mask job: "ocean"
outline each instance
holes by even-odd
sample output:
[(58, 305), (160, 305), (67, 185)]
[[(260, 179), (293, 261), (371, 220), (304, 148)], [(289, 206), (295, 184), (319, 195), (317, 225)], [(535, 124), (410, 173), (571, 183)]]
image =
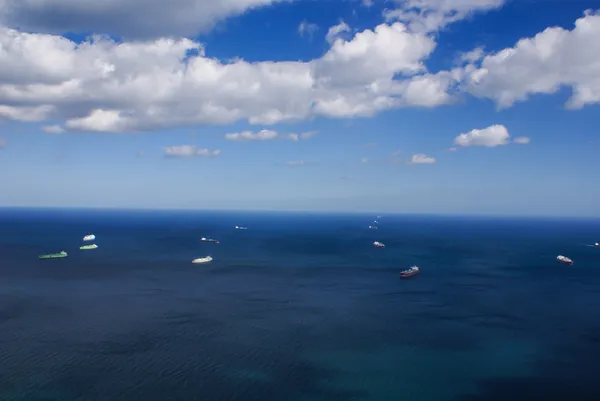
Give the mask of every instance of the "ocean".
[[(600, 220), (500, 219), (477, 217), (381, 216), (378, 230), (368, 230), (376, 216), (291, 213), (42, 210), (2, 209), (0, 213), (0, 401), (59, 401), (441, 401), (600, 400), (600, 249), (589, 246), (600, 239)], [(79, 251), (84, 234), (95, 233), (97, 250)], [(399, 272), (417, 263), (422, 273), (409, 279), (399, 279)], [(38, 260), (38, 255), (64, 250), (70, 255), (63, 260)], [(560, 253), (574, 259), (574, 266), (559, 265), (555, 259)], [(209, 255), (215, 259), (208, 265), (193, 265), (190, 260)], [(199, 242), (202, 236), (219, 239), (221, 244)], [(375, 239), (386, 244), (385, 250), (372, 247)], [(249, 230), (234, 230), (235, 225), (247, 226)]]

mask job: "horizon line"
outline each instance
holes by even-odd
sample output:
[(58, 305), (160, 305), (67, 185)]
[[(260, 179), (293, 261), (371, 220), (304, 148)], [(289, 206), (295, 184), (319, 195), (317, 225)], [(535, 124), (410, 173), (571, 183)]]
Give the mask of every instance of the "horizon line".
[(222, 212), (262, 213), (285, 214), (297, 213), (300, 214), (312, 214), (321, 215), (325, 214), (334, 215), (364, 215), (406, 217), (428, 217), (479, 218), (502, 219), (559, 220), (571, 219), (574, 220), (600, 220), (600, 216), (566, 215), (505, 214), (481, 213), (445, 213), (425, 212), (375, 211), (353, 210), (337, 210), (293, 209), (228, 208), (185, 208), (163, 207), (138, 207), (116, 206), (18, 206), (0, 205), (0, 211), (5, 210), (30, 210), (97, 211), (150, 212), (154, 211), (161, 212)]

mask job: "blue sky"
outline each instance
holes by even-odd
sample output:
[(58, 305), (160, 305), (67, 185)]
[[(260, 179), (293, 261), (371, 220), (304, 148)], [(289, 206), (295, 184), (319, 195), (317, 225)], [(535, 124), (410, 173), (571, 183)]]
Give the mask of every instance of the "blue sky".
[[(600, 216), (600, 138), (597, 131), (600, 112), (600, 14), (594, 14), (597, 1), (410, 0), (414, 3), (373, 1), (368, 8), (359, 1), (292, 1), (250, 0), (256, 7), (246, 11), (239, 0), (231, 0), (215, 5), (208, 1), (180, 0), (190, 7), (189, 16), (164, 9), (159, 24), (152, 25), (153, 11), (138, 13), (123, 8), (121, 19), (113, 20), (110, 9), (87, 11), (85, 5), (72, 15), (54, 11), (53, 1), (21, 2), (14, 12), (4, 11), (0, 0), (0, 50), (0, 96), (0, 206), (57, 206), (74, 207), (288, 209), (424, 213), (576, 216)], [(343, 21), (349, 29), (328, 43), (327, 30)], [(76, 47), (92, 33), (111, 36)], [(460, 57), (476, 48), (479, 56), (463, 62)], [(204, 46), (184, 60), (190, 46)]]

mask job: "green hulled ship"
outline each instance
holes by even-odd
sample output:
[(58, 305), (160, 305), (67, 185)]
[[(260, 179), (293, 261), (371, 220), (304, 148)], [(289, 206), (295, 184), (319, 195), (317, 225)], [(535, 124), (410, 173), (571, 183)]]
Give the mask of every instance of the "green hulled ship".
[(81, 251), (82, 250), (86, 250), (95, 249), (98, 247), (96, 244), (92, 244), (90, 245), (86, 245), (80, 246)]
[(60, 251), (62, 252), (56, 253), (43, 255), (39, 256), (39, 259), (48, 259), (63, 258), (68, 256), (66, 252), (64, 251)]

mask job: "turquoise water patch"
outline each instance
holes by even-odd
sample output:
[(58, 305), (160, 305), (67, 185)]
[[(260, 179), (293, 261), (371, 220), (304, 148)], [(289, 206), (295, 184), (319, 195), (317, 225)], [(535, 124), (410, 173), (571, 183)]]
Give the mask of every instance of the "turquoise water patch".
[(360, 401), (449, 401), (461, 395), (478, 393), (478, 382), (486, 379), (506, 377), (528, 377), (534, 374), (532, 363), (539, 351), (532, 343), (504, 341), (491, 343), (484, 347), (466, 351), (433, 349), (402, 346), (378, 347), (368, 351), (353, 350), (329, 352), (321, 352), (310, 356), (310, 361), (331, 372), (331, 377), (320, 384), (326, 389), (346, 391), (353, 395), (348, 399)]

